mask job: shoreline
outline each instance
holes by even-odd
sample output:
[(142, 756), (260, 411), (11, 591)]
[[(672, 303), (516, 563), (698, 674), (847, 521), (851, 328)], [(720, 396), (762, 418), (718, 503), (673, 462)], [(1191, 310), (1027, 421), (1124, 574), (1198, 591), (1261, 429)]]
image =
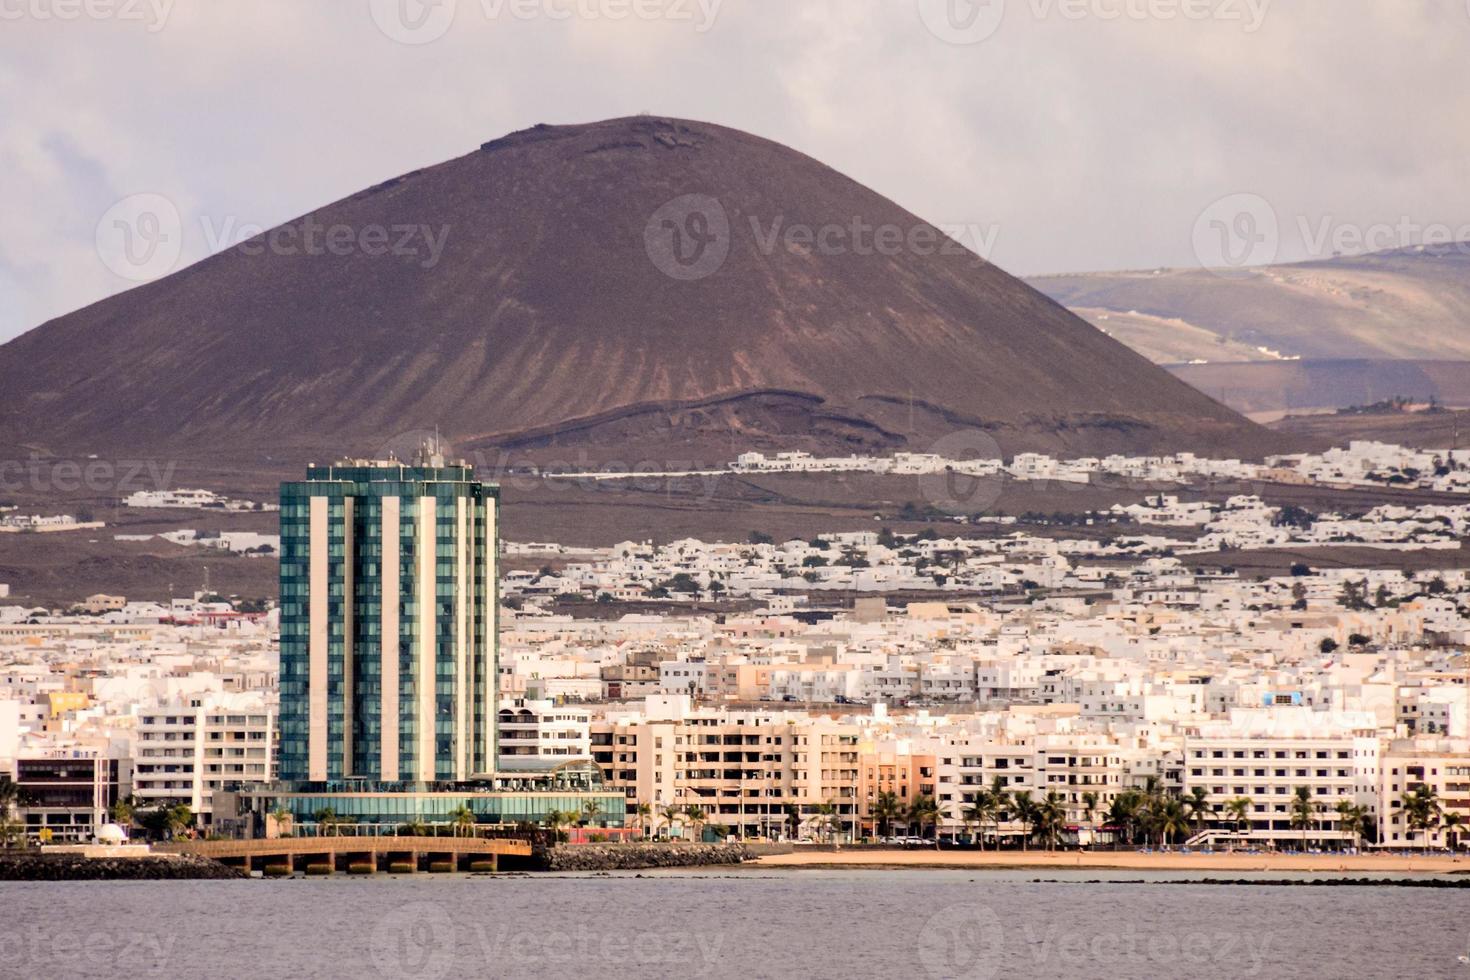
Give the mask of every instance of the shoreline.
[(851, 869), (1046, 870), (1178, 871), (1366, 873), (1409, 873), (1470, 874), (1470, 857), (1441, 855), (1333, 854), (1153, 853), (1095, 851), (1075, 852), (874, 850), (848, 849), (761, 855), (744, 866), (771, 869)]
[(0, 854), (0, 881), (12, 882), (83, 881), (239, 880), (248, 877), (239, 871), (207, 858), (178, 854), (139, 854), (112, 856), (80, 853), (46, 853), (42, 851), (14, 851)]

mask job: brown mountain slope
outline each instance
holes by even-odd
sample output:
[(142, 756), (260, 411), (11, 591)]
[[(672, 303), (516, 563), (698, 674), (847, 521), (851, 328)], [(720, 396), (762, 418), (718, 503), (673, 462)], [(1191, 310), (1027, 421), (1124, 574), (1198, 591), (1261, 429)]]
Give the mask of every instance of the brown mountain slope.
[[(642, 117), (517, 132), (460, 158), (385, 182), (283, 227), (169, 276), (45, 324), (0, 348), (0, 440), (72, 451), (301, 448), (370, 451), (398, 433), (437, 426), (458, 446), (590, 447), (603, 456), (670, 446), (791, 444), (919, 446), (955, 428), (984, 427), (1005, 447), (1088, 451), (1183, 448), (1255, 454), (1276, 438), (1190, 388), (1007, 274), (957, 247), (942, 247), (927, 224), (820, 163), (775, 143), (710, 124)], [(332, 227), (359, 237), (384, 228), (387, 245), (325, 248)], [(670, 262), (729, 249), (716, 268)], [(902, 242), (871, 232), (888, 226)], [(442, 255), (425, 243), (442, 235)]]

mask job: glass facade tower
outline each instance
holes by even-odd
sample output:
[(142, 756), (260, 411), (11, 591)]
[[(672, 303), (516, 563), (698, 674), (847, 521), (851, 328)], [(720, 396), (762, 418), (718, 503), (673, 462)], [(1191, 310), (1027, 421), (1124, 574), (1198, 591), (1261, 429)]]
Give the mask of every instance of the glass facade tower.
[(359, 461), (309, 467), (306, 480), (281, 486), (279, 779), (297, 783), (348, 782), (420, 784), (467, 781), (491, 775), (495, 767), (498, 585), (498, 487), (475, 481), (473, 467), (426, 456), (421, 464)]

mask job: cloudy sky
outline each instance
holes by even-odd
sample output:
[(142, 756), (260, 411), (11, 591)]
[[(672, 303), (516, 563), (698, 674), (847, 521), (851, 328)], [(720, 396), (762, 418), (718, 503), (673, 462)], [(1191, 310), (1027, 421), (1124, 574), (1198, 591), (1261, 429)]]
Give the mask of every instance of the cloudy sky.
[(467, 152), (485, 140), (540, 122), (566, 123), (647, 112), (720, 122), (778, 140), (824, 160), (939, 225), (961, 229), (999, 265), (1019, 274), (1295, 259), (1366, 244), (1388, 246), (1470, 233), (1470, 0), (633, 0), (0, 0), (0, 341), (133, 284), (99, 242), (124, 217), (143, 238), (155, 228), (136, 224), (137, 195), (159, 195), (177, 209), (182, 236), (152, 269), (175, 267), (390, 176)]

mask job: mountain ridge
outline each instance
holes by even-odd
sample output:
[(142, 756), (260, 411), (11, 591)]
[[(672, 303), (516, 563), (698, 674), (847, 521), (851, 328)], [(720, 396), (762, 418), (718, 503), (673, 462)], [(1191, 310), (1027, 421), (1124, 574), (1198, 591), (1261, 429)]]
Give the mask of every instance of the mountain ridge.
[[(1006, 450), (1041, 449), (1082, 453), (1187, 449), (1256, 456), (1278, 440), (1109, 339), (1046, 297), (945, 238), (931, 225), (818, 161), (762, 138), (704, 122), (638, 116), (581, 125), (530, 127), (486, 142), (469, 154), (379, 182), (167, 276), (45, 323), (0, 348), (0, 439), (68, 451), (291, 447), (369, 451), (400, 432), (440, 427), (456, 445), (591, 449), (603, 455), (676, 443), (687, 447), (770, 446), (805, 440), (813, 448), (924, 448), (960, 428), (978, 428)], [(906, 236), (897, 251), (822, 237), (825, 231), (859, 221)], [(424, 243), (403, 254), (366, 254), (364, 230), (423, 229)], [(339, 254), (299, 250), (311, 224), (356, 232), (358, 247)], [(797, 229), (767, 240), (757, 228)], [(442, 252), (426, 251), (442, 230)]]

